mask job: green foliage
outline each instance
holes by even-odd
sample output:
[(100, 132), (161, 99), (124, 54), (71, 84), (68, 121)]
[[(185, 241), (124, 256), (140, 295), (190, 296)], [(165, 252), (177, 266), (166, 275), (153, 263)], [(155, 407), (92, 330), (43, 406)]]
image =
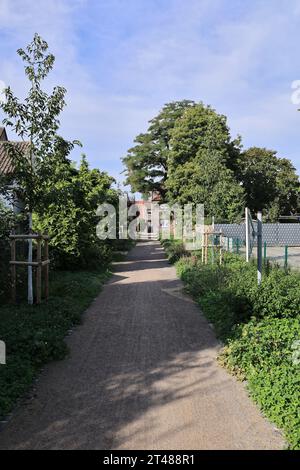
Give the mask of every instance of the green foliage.
[(299, 414), (300, 392), (300, 380), (298, 354), (300, 334), (299, 298), (300, 286), (300, 275), (296, 273), (287, 273), (277, 267), (266, 267), (261, 286), (257, 285), (255, 263), (247, 264), (241, 257), (226, 253), (223, 266), (209, 264), (204, 266), (197, 257), (181, 258), (176, 264), (178, 273), (184, 281), (187, 289), (198, 302), (204, 313), (214, 325), (218, 336), (224, 341), (225, 346), (220, 356), (220, 362), (241, 379), (246, 379), (250, 394), (259, 405), (264, 413), (277, 425), (284, 430), (291, 448), (300, 450), (300, 418)]
[(8, 294), (10, 280), (9, 275), (9, 265), (10, 255), (9, 238), (9, 234), (14, 226), (15, 220), (13, 212), (9, 209), (4, 206), (0, 200), (0, 257), (0, 303), (4, 302), (4, 299)]
[(95, 169), (90, 170), (84, 155), (78, 170), (65, 158), (61, 155), (60, 164), (56, 166), (50, 180), (44, 186), (44, 198), (37, 206), (34, 216), (34, 228), (39, 231), (48, 233), (50, 237), (50, 252), (56, 267), (63, 268), (91, 268), (106, 265), (111, 259), (113, 244), (98, 239), (96, 235), (96, 227), (98, 220), (96, 213), (98, 205), (104, 202), (117, 203), (118, 194), (116, 190), (111, 189), (111, 185), (114, 180), (105, 173)]
[(268, 220), (277, 222), (279, 215), (288, 215), (296, 212), (299, 205), (299, 179), (292, 164), (289, 160), (277, 157), (276, 152), (265, 148), (252, 147), (241, 154), (239, 168), (240, 176), (246, 195), (246, 204), (254, 214), (259, 210), (263, 210)]
[(228, 167), (232, 169), (235, 168), (236, 160), (239, 154), (239, 141), (231, 141), (231, 139), (225, 116), (217, 114), (210, 106), (206, 106), (201, 102), (196, 105), (186, 110), (181, 119), (176, 120), (175, 125), (171, 133), (171, 138), (170, 143), (171, 149), (169, 161), (169, 167), (170, 173), (174, 172), (178, 166), (193, 160), (201, 149), (218, 152)]
[(261, 288), (257, 289), (253, 298), (253, 312), (256, 317), (275, 317), (279, 318), (292, 317), (299, 317), (300, 297), (300, 276), (296, 273), (286, 273), (278, 267), (271, 270), (269, 274), (263, 281)]
[[(25, 63), (25, 73), (30, 83), (30, 89), (24, 102), (20, 102), (9, 87), (4, 90), (5, 100), (0, 105), (6, 116), (2, 123), (9, 127), (23, 140), (28, 141), (27, 151), (9, 142), (5, 144), (14, 166), (13, 174), (14, 184), (14, 196), (24, 203), (25, 209), (30, 213), (43, 197), (44, 185), (51, 174), (56, 163), (55, 159), (57, 140), (57, 131), (59, 127), (58, 117), (65, 104), (64, 98), (66, 91), (63, 87), (55, 87), (49, 96), (40, 86), (54, 65), (54, 55), (46, 53), (49, 45), (36, 33), (32, 42), (27, 46), (26, 50), (20, 49), (16, 51)], [(2, 179), (0, 191), (5, 194), (11, 196), (11, 174)], [(67, 143), (72, 147), (77, 142)]]
[(190, 254), (186, 250), (183, 243), (179, 240), (163, 240), (163, 242), (162, 243), (165, 249), (168, 259), (171, 263), (174, 263), (184, 256), (188, 256)]
[(225, 116), (219, 115), (211, 108), (200, 103), (188, 109), (181, 118), (177, 120), (171, 134), (170, 146), (171, 150), (169, 154), (168, 165), (169, 169), (167, 182), (168, 196), (169, 200), (182, 204), (191, 203), (204, 203), (206, 214), (210, 216), (214, 215), (218, 219), (227, 220), (231, 222), (240, 219), (244, 203), (244, 195), (243, 190), (236, 179), (234, 171), (236, 167), (239, 153), (239, 141), (232, 141), (230, 135)]
[(260, 406), (264, 412), (276, 425), (284, 430), (290, 445), (290, 449), (299, 450), (300, 448), (299, 438), (300, 420), (299, 416), (300, 388), (299, 371), (296, 366), (289, 364), (283, 364), (281, 365), (272, 367), (271, 372), (265, 369), (257, 370), (256, 374), (252, 375), (249, 381), (249, 389), (252, 396)]
[(151, 191), (158, 191), (164, 201), (183, 204), (191, 202), (196, 203), (204, 203), (207, 216), (214, 216), (216, 221), (239, 222), (245, 206), (249, 207), (253, 213), (263, 209), (266, 220), (276, 221), (280, 215), (288, 215), (300, 209), (299, 179), (292, 164), (289, 160), (277, 157), (276, 152), (263, 148), (253, 147), (241, 152), (241, 138), (232, 140), (225, 116), (219, 114), (209, 106), (200, 103), (184, 100), (166, 104), (158, 116), (151, 121), (147, 133), (138, 135), (135, 141), (137, 145), (130, 149), (123, 161), (126, 167), (126, 184), (130, 184), (133, 192), (139, 192), (147, 194)]
[(220, 360), (230, 371), (247, 380), (250, 393), (267, 416), (278, 426), (285, 430), (291, 448), (300, 449), (300, 418), (299, 414), (300, 392), (300, 381), (299, 366), (293, 362), (293, 343), (299, 339), (300, 327), (299, 313), (297, 318), (266, 318), (259, 321), (254, 319), (248, 323), (238, 327), (233, 338), (225, 348)]
[(248, 323), (238, 326), (228, 344), (223, 355), (226, 359), (228, 367), (234, 370), (240, 371), (247, 375), (255, 373), (262, 368), (268, 369), (270, 374), (273, 367), (276, 366), (292, 364), (292, 357), (293, 353), (292, 344), (297, 340), (300, 329), (300, 318), (265, 318), (261, 320), (253, 318)]
[[(15, 229), (23, 222), (23, 218), (21, 215), (17, 215), (9, 208), (0, 201), (0, 304), (4, 303), (10, 296), (10, 265), (9, 263), (11, 254), (10, 251), (10, 245), (9, 234)], [(17, 287), (19, 288), (22, 283), (22, 280), (18, 271), (17, 273)], [(17, 253), (20, 260), (22, 252), (17, 244)]]
[(132, 148), (128, 150), (128, 155), (122, 159), (126, 167), (126, 176), (127, 174), (126, 184), (130, 185), (133, 192), (140, 192), (144, 194), (153, 191), (158, 191), (164, 200), (166, 191), (165, 184), (168, 174), (168, 158), (170, 150), (170, 134), (178, 118), (182, 116), (185, 110), (190, 107), (194, 106), (194, 102), (187, 100), (177, 101), (165, 104), (159, 114), (150, 121), (150, 125), (146, 133), (140, 134), (135, 138), (136, 145)]
[(244, 192), (242, 188), (235, 179), (233, 171), (226, 167), (224, 157), (220, 151), (200, 149), (193, 160), (189, 160), (184, 164), (178, 165), (174, 171), (170, 173), (167, 184), (169, 191), (170, 197), (175, 198), (176, 202), (182, 205), (189, 203), (205, 203), (205, 213), (210, 216), (214, 215), (216, 220), (226, 220), (230, 222), (239, 221), (241, 217), (244, 207)]
[(0, 308), (0, 339), (6, 342), (7, 354), (7, 364), (0, 366), (0, 418), (10, 412), (18, 398), (22, 396), (28, 389), (41, 366), (50, 361), (62, 359), (68, 351), (64, 338), (70, 328), (80, 322), (81, 313), (86, 309), (91, 301), (98, 293), (104, 281), (110, 273), (105, 271), (91, 272), (59, 272), (53, 273), (50, 284), (51, 297), (49, 301), (33, 307), (28, 305), (7, 305)]

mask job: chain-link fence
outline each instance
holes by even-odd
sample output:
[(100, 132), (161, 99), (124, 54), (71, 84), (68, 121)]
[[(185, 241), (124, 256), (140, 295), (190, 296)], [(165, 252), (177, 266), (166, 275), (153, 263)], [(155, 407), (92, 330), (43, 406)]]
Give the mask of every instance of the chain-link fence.
[[(272, 224), (264, 223), (262, 229), (263, 251), (263, 260), (267, 259), (284, 267), (289, 267), (293, 269), (300, 269), (300, 224), (295, 223), (283, 224)], [(245, 244), (246, 232), (245, 223), (241, 224), (215, 224), (215, 231), (219, 231), (223, 233), (223, 249), (226, 251), (246, 256), (246, 249)], [(252, 258), (257, 256), (257, 242), (255, 238), (253, 240)]]
[[(262, 235), (263, 243), (266, 242), (268, 246), (284, 246), (286, 245), (291, 246), (300, 247), (300, 223), (290, 223), (286, 224), (274, 223), (264, 223)], [(238, 238), (242, 240), (245, 240), (246, 231), (245, 226), (245, 222), (241, 224), (215, 224), (215, 230), (223, 233), (225, 237), (234, 238)]]

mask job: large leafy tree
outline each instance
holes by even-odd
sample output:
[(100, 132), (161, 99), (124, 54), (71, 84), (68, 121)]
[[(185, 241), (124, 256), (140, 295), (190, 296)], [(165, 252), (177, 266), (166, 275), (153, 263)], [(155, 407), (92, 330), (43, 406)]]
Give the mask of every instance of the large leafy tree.
[(240, 148), (240, 141), (231, 139), (225, 116), (217, 114), (211, 107), (199, 103), (185, 112), (181, 119), (177, 120), (171, 133), (170, 146), (171, 150), (169, 154), (168, 163), (169, 172), (167, 182), (168, 196), (169, 200), (183, 204), (189, 202), (204, 203), (206, 212), (219, 218), (232, 221), (240, 216), (241, 208), (244, 202), (243, 190), (235, 177), (235, 173), (238, 163)]
[(278, 158), (276, 152), (265, 148), (252, 147), (241, 154), (240, 165), (241, 179), (246, 195), (246, 203), (253, 213), (262, 209), (269, 220), (277, 220), (279, 215), (287, 215), (297, 212), (299, 192), (299, 179), (293, 166), (289, 160), (282, 158)]
[[(192, 203), (203, 203), (205, 207), (205, 214), (215, 217), (216, 221), (225, 221), (232, 222), (239, 221), (242, 215), (244, 206), (244, 190), (235, 178), (233, 171), (226, 167), (224, 157), (219, 150), (200, 149), (194, 158), (183, 165), (178, 166), (176, 172), (176, 179), (172, 179), (168, 182), (170, 193), (177, 196), (172, 200), (181, 204)], [(177, 185), (178, 181), (180, 181), (181, 185)]]
[(170, 140), (171, 132), (177, 121), (189, 107), (190, 108), (196, 105), (193, 101), (183, 100), (165, 104), (160, 113), (149, 122), (149, 127), (146, 133), (139, 134), (135, 139), (136, 145), (128, 150), (128, 155), (122, 159), (126, 167), (126, 184), (130, 185), (133, 192), (138, 192), (146, 194), (152, 191), (157, 191), (164, 200), (166, 193), (166, 180), (168, 176), (168, 162), (170, 150)]
[(169, 170), (169, 177), (173, 177), (177, 167), (193, 160), (200, 149), (215, 150), (219, 152), (222, 156), (223, 160), (227, 167), (234, 170), (236, 167), (240, 149), (240, 139), (232, 140), (227, 123), (226, 117), (217, 113), (210, 106), (206, 106), (202, 103), (199, 103), (192, 107), (185, 112), (181, 119), (177, 120), (174, 127), (171, 132), (170, 146), (171, 150), (168, 160)]

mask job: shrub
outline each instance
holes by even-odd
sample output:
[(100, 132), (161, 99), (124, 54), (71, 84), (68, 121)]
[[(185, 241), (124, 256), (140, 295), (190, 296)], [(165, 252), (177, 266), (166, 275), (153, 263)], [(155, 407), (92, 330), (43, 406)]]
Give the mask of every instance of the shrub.
[(300, 392), (300, 382), (299, 365), (293, 361), (293, 345), (299, 337), (300, 325), (300, 318), (266, 318), (260, 321), (253, 320), (237, 329), (235, 333), (235, 338), (229, 341), (222, 354), (220, 360), (230, 371), (242, 378), (246, 378), (248, 382), (248, 388), (252, 397), (260, 406), (264, 412), (275, 424), (284, 429), (290, 444), (290, 448), (300, 448), (300, 419), (299, 414)]
[(232, 338), (230, 338), (222, 356), (228, 367), (235, 371), (242, 372), (247, 375), (263, 368), (271, 370), (273, 366), (279, 366), (283, 364), (292, 364), (293, 344), (299, 338), (300, 326), (300, 318), (293, 319), (287, 318), (280, 319), (274, 318), (266, 318), (262, 320), (253, 319), (247, 323), (237, 327)]
[(171, 263), (175, 263), (177, 261), (183, 256), (187, 256), (190, 254), (186, 250), (183, 243), (179, 240), (164, 240), (163, 243), (168, 259)]
[[(207, 265), (203, 265), (199, 260), (195, 261), (191, 260), (181, 259), (176, 265), (178, 273), (186, 284), (188, 291), (201, 306), (209, 320), (214, 323), (218, 336), (225, 340), (236, 324), (246, 321), (252, 314), (251, 297), (250, 293), (256, 289), (255, 284), (255, 278), (256, 272), (252, 266), (248, 269), (241, 265), (240, 260), (230, 256), (225, 261), (224, 265), (220, 266), (211, 264)], [(242, 276), (238, 269), (242, 267)], [(244, 279), (241, 283), (241, 277)]]
[(112, 258), (113, 244), (108, 240), (101, 240), (97, 237), (96, 228), (99, 218), (96, 214), (97, 209), (100, 204), (106, 202), (117, 205), (118, 193), (111, 186), (114, 180), (107, 174), (96, 169), (90, 169), (86, 158), (83, 156), (78, 170), (76, 169), (64, 155), (51, 178), (45, 184), (44, 197), (36, 208), (33, 220), (35, 230), (48, 233), (50, 237), (50, 253), (52, 266), (61, 269), (92, 269), (109, 264)]
[[(3, 303), (9, 294), (10, 286), (10, 272), (9, 268), (10, 254), (10, 244), (9, 235), (12, 230), (16, 225), (17, 221), (17, 217), (12, 210), (4, 206), (0, 199), (0, 303)], [(18, 278), (18, 283), (20, 281)]]
[(260, 289), (257, 289), (253, 300), (253, 311), (254, 315), (260, 317), (269, 316), (281, 318), (284, 317), (295, 317), (299, 316), (300, 308), (300, 276), (296, 273), (288, 273), (277, 267), (270, 271), (269, 275), (264, 278)]

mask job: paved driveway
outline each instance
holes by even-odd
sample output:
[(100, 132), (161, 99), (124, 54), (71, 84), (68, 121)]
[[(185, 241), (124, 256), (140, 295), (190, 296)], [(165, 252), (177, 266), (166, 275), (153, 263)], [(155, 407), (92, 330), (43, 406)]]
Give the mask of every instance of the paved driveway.
[(41, 375), (34, 394), (14, 415), (0, 434), (0, 449), (8, 449), (259, 449), (278, 449), (284, 446), (280, 435), (261, 415), (246, 393), (244, 387), (217, 365), (216, 358), (219, 346), (213, 332), (195, 304), (182, 293), (182, 283), (177, 279), (174, 267), (168, 265), (159, 242), (146, 242), (137, 244), (125, 262), (117, 264), (115, 274), (85, 314), (83, 325), (77, 328), (68, 339), (71, 353), (67, 359), (48, 365)]

